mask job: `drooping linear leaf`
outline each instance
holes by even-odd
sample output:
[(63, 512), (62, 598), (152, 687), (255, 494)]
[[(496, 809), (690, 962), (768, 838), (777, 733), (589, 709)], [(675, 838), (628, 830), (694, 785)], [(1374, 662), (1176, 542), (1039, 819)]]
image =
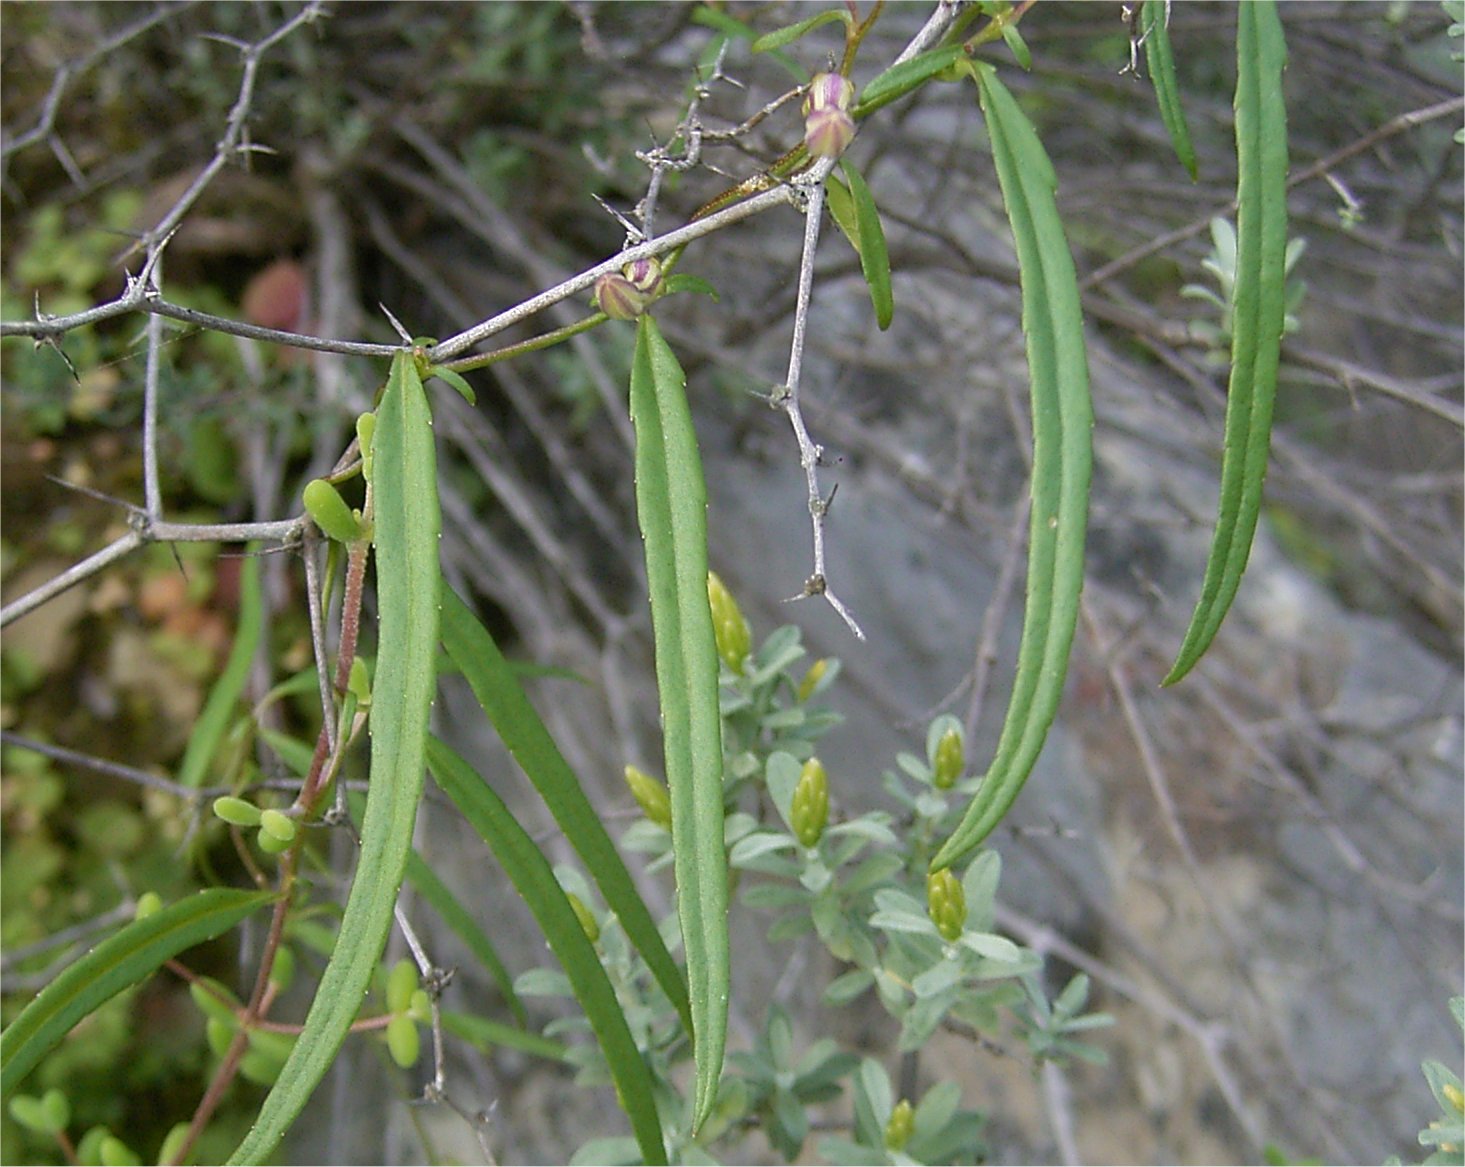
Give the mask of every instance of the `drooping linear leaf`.
[(960, 44), (924, 52), (884, 71), (867, 85), (852, 110), (852, 116), (859, 119), (898, 99), (944, 71), (957, 62), (966, 59)]
[(751, 51), (756, 54), (784, 47), (805, 35), (814, 29), (827, 23), (843, 21), (847, 28), (853, 21), (848, 13), (839, 9), (829, 9), (788, 26), (759, 36), (751, 45)]
[(489, 632), (450, 587), (442, 585), (442, 639), (450, 655), (460, 667), (476, 697), (503, 742), (538, 791), (581, 858), (651, 972), (690, 1029), (691, 1015), (687, 986), (656, 925), (599, 816)]
[(409, 852), (405, 878), (442, 919), (459, 937), (492, 977), (521, 1027), (527, 1024), (527, 1016), (523, 1005), (513, 987), (512, 977), (500, 958), (494, 945), (471, 914), (416, 851)]
[(177, 780), (182, 786), (195, 787), (204, 785), (208, 770), (228, 729), (246, 685), (261, 632), (263, 606), (257, 545), (250, 544), (240, 570), (239, 620), (233, 644), (223, 671), (215, 683), (195, 724), (178, 771)]
[(724, 833), (721, 726), (718, 690), (718, 660), (709, 605), (705, 482), (685, 390), (685, 375), (650, 315), (639, 318), (630, 384), (630, 409), (635, 435), (635, 483), (638, 518), (644, 540), (664, 741), (664, 760), (672, 811), (672, 837), (679, 915), (687, 961), (696, 1069), (693, 1130), (707, 1117), (715, 1101), (725, 1049), (730, 975), (727, 868)]
[[(715, 30), (734, 40), (740, 40), (751, 43), (758, 39), (758, 33), (749, 25), (704, 3), (692, 11), (693, 22)], [(808, 71), (795, 59), (778, 48), (767, 52), (768, 57), (776, 62), (783, 68), (800, 84), (807, 83), (810, 78)]]
[(484, 1050), (497, 1046), (516, 1050), (533, 1056), (570, 1063), (569, 1051), (564, 1045), (534, 1032), (521, 1029), (473, 1014), (444, 1010), (442, 1016), (444, 1029)]
[(488, 845), (530, 909), (565, 972), (603, 1050), (621, 1102), (627, 1114), (647, 1164), (667, 1163), (664, 1141), (655, 1105), (651, 1075), (627, 1024), (614, 989), (597, 954), (547, 860), (501, 800), (468, 763), (438, 739), (431, 738), (426, 755), (434, 779)]
[(208, 889), (127, 924), (61, 972), (30, 1001), (0, 1036), (0, 1094), (10, 1097), (32, 1068), (81, 1021), (117, 993), (146, 979), (167, 960), (226, 931), (275, 898), (272, 892)]
[(852, 239), (860, 258), (863, 273), (869, 289), (878, 327), (883, 331), (889, 327), (893, 316), (893, 296), (888, 249), (878, 210), (868, 186), (860, 172), (847, 162), (842, 162), (841, 167), (847, 180), (856, 234)]
[(982, 841), (1011, 807), (1038, 757), (1060, 703), (1079, 609), (1091, 468), (1092, 407), (1077, 278), (1055, 201), (1056, 176), (1034, 129), (991, 66), (978, 65), (977, 80), (996, 169), (1018, 256), (1029, 369), (1034, 443), (1031, 488), (1031, 509), (1024, 621), (1013, 688), (993, 761), (958, 827), (932, 860), (932, 870), (953, 864)]
[(1286, 53), (1282, 27), (1273, 0), (1238, 5), (1238, 77), (1235, 104), (1235, 128), (1238, 156), (1237, 264), (1233, 292), (1232, 364), (1229, 381), (1217, 523), (1198, 602), (1175, 662), (1162, 684), (1171, 685), (1182, 679), (1210, 646), (1236, 594), (1250, 554), (1261, 506), (1286, 309), (1287, 168), (1286, 112), (1282, 84)]
[(1141, 12), (1141, 35), (1145, 38), (1146, 58), (1160, 113), (1178, 159), (1195, 182), (1198, 176), (1198, 164), (1180, 99), (1171, 44), (1168, 37), (1167, 0), (1144, 0)]
[(434, 657), (438, 636), (440, 518), (431, 420), (419, 371), (410, 352), (396, 354), (377, 410), (372, 488), (379, 630), (370, 727), (372, 742), (368, 792), (356, 870), (333, 950), (299, 1037), (251, 1128), (229, 1162), (263, 1163), (295, 1120), (331, 1063), (360, 1007), (386, 939), (404, 873), (425, 772), (425, 751), (430, 708), (435, 688)]

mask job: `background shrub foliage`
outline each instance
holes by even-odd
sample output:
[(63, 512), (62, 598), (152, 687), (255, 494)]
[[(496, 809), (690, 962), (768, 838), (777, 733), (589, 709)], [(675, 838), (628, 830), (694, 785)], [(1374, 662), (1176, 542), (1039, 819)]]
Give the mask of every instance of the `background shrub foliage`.
[[(1082, 1064), (1105, 1065), (1110, 1025), (1081, 953), (1003, 923), (996, 838), (1049, 739), (1080, 643), (1145, 751), (1096, 599), (1089, 530), (1103, 529), (1087, 317), (1190, 380), (1201, 443), (1222, 452), (1204, 565), (1187, 624), (1137, 612), (1159, 680), (1181, 694), (1238, 601), (1268, 492), (1281, 496), (1274, 536), (1354, 602), (1406, 608), (1416, 637), (1459, 658), (1459, 483), (1435, 477), (1384, 509), (1331, 468), (1344, 437), (1299, 403), (1336, 385), (1383, 401), (1423, 472), (1459, 455), (1459, 378), (1380, 372), (1307, 337), (1307, 243), (1288, 211), (1301, 183), (1331, 184), (1336, 232), (1361, 232), (1369, 204), (1335, 171), (1378, 142), (1414, 152), (1393, 181), (1414, 199), (1390, 245), (1439, 254), (1460, 243), (1459, 216), (1437, 193), (1459, 180), (1456, 96), (1379, 117), (1376, 76), (1359, 82), (1353, 138), (1323, 155), (1315, 115), (1287, 104), (1289, 9), (1145, 4), (1097, 19), (1056, 4), (984, 2), (933, 7), (490, 5), (6, 6), (4, 345), (7, 533), (4, 675), (4, 1157), (15, 1162), (263, 1162), (312, 1132), (331, 1065), (365, 1047), (398, 1092), (422, 1097), (411, 1156), (524, 1154), (515, 1111), (497, 1112), (461, 1065), (474, 1048), (620, 1103), (574, 1126), (578, 1162), (706, 1162), (752, 1155), (848, 1162), (973, 1162), (993, 1153), (988, 1107), (921, 1053), (940, 1032), (1006, 1051), (1057, 1093)], [(850, 646), (883, 633), (842, 600), (824, 410), (807, 392), (831, 345), (810, 296), (847, 275), (867, 290), (858, 331), (886, 332), (948, 265), (1017, 286), (1024, 358), (1010, 402), (1024, 487), (1009, 501), (1008, 590), (1023, 579), (1021, 636), (1007, 658), (981, 636), (1012, 681), (999, 717), (927, 713), (868, 800), (819, 756), (842, 711), (840, 660), (809, 655), (798, 619), (826, 604)], [(759, 630), (723, 579), (694, 404), (714, 384), (727, 411), (761, 398), (790, 420), (812, 521), (812, 567), (777, 625)], [(1127, 237), (1061, 196), (1048, 142), (1071, 151), (1070, 91), (1099, 93), (1092, 116), (1144, 98), (1152, 195), (1213, 207), (1186, 231)], [(930, 227), (924, 257), (913, 204), (870, 178), (886, 152), (919, 173), (930, 141), (974, 159), (993, 198), (987, 233), (1016, 265)], [(731, 951), (747, 918), (780, 962), (823, 961), (822, 1006), (890, 1019), (884, 1045), (815, 1035), (777, 995), (754, 1001)], [(1430, 92), (1451, 44), (1441, 12), (1318, 9), (1317, 26)], [(698, 259), (755, 227), (784, 265), (761, 305), (781, 333), (787, 373), (765, 380), (721, 339), (768, 276)], [(1440, 1118), (1418, 1138), (1442, 1162), (1465, 1144), (1460, 1076), (1427, 1061)], [(603, 689), (617, 736), (599, 738), (557, 707), (553, 685)], [(516, 896), (556, 959), (525, 968), (501, 924)], [(1215, 1080), (1251, 1155), (1271, 1138), (1221, 1067)], [(472, 833), (474, 887), (440, 848), (442, 814)], [(659, 728), (638, 751), (636, 680), (653, 675)], [(1458, 324), (1416, 330), (1458, 363)], [(1352, 1134), (1285, 1125), (1334, 1154)], [(1170, 251), (1209, 228), (1209, 256)]]

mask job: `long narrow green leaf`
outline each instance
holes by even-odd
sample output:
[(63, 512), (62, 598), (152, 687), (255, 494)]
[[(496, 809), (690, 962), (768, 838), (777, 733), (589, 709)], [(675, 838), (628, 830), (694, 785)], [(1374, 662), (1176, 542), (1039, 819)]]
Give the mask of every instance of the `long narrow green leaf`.
[(1197, 161), (1180, 98), (1172, 51), (1168, 33), (1167, 0), (1144, 0), (1141, 12), (1141, 35), (1145, 38), (1146, 58), (1161, 117), (1178, 158), (1194, 182), (1198, 175)]
[(1077, 278), (1055, 201), (1056, 177), (1034, 129), (990, 66), (978, 65), (977, 79), (995, 164), (1018, 255), (1029, 371), (1034, 444), (1025, 614), (1014, 685), (994, 758), (960, 825), (932, 860), (932, 870), (953, 864), (983, 840), (1011, 807), (1038, 758), (1061, 699), (1079, 608), (1091, 467), (1092, 411)]
[(385, 943), (406, 864), (424, 777), (428, 718), (435, 688), (434, 655), (438, 638), (439, 540), (440, 519), (431, 418), (418, 369), (410, 352), (396, 355), (377, 411), (372, 485), (379, 631), (373, 703), (369, 723), (372, 741), (368, 796), (362, 824), (360, 854), (336, 942), (300, 1035), (248, 1134), (232, 1156), (230, 1163), (261, 1163), (277, 1145), (329, 1067), (357, 1013)]
[[(196, 787), (204, 785), (208, 769), (228, 728), (247, 681), (261, 633), (263, 608), (259, 558), (251, 553), (241, 563), (239, 623), (225, 668), (215, 683), (195, 724), (177, 775), (177, 781), (183, 786)], [(248, 551), (253, 552), (258, 548), (252, 543)]]
[(638, 951), (690, 1030), (691, 1018), (686, 984), (633, 880), (595, 810), (491, 635), (462, 600), (444, 583), (442, 591), (442, 639), (504, 743), (534, 785), (583, 861)]
[(878, 210), (868, 186), (860, 172), (846, 161), (840, 165), (848, 181), (856, 231), (855, 244), (870, 294), (879, 329), (883, 331), (889, 327), (893, 316), (893, 296), (888, 249)]
[(1287, 168), (1286, 110), (1281, 80), (1287, 52), (1274, 0), (1257, 0), (1238, 6), (1238, 77), (1235, 101), (1235, 127), (1238, 155), (1237, 265), (1233, 291), (1232, 367), (1229, 381), (1218, 517), (1200, 596), (1176, 660), (1162, 684), (1171, 685), (1183, 678), (1210, 646), (1236, 594), (1248, 560), (1261, 506), (1286, 309)]
[(871, 80), (855, 104), (851, 115), (858, 119), (900, 98), (965, 58), (964, 51), (959, 44), (925, 52), (893, 66)]
[(569, 980), (597, 1036), (646, 1163), (664, 1165), (667, 1161), (664, 1141), (655, 1105), (651, 1075), (625, 1020), (614, 989), (595, 950), (546, 859), (503, 802), (466, 761), (435, 737), (428, 743), (427, 760), (435, 780), (491, 849), (534, 915)]
[(8, 1097), (44, 1056), (57, 1045), (76, 1024), (122, 990), (143, 981), (169, 959), (198, 944), (217, 937), (275, 898), (273, 893), (211, 888), (128, 924), (66, 968), (30, 1002), (0, 1036), (0, 1093)]
[(442, 1017), (444, 1029), (485, 1051), (494, 1046), (517, 1050), (532, 1056), (573, 1064), (567, 1048), (560, 1043), (534, 1032), (521, 1029), (474, 1014), (443, 1010)]
[(503, 995), (520, 1026), (528, 1024), (525, 1009), (513, 987), (512, 977), (491, 941), (471, 914), (414, 849), (409, 855), (406, 870), (406, 879), (458, 936), (489, 973)]
[(664, 755), (672, 812), (672, 835), (679, 915), (687, 960), (696, 1068), (693, 1130), (707, 1117), (715, 1102), (725, 1049), (730, 971), (727, 912), (728, 896), (724, 827), (721, 727), (718, 697), (718, 660), (709, 605), (705, 482), (685, 390), (685, 375), (651, 316), (639, 318), (630, 385), (630, 409), (636, 437), (635, 478), (638, 516), (645, 547), (664, 741)]
[(847, 12), (840, 9), (829, 9), (791, 25), (759, 36), (751, 45), (751, 51), (756, 54), (784, 47), (824, 24), (836, 21), (843, 21), (848, 28), (852, 23), (852, 19)]

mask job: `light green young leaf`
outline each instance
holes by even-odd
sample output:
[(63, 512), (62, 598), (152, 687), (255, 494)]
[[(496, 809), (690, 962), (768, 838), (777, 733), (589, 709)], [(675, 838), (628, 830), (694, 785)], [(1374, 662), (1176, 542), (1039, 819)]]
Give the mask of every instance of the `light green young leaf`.
[(453, 388), (466, 400), (469, 405), (476, 405), (476, 394), (472, 387), (462, 375), (454, 370), (439, 366), (433, 366), (428, 371), (428, 377), (441, 379)]
[(784, 47), (805, 35), (819, 26), (836, 21), (843, 21), (848, 28), (852, 22), (850, 15), (842, 9), (830, 9), (791, 25), (760, 36), (752, 44), (751, 51), (756, 54)]
[(58, 1044), (75, 1025), (121, 991), (146, 979), (169, 959), (198, 944), (217, 937), (275, 898), (271, 891), (251, 892), (229, 889), (209, 889), (129, 923), (66, 968), (31, 1000), (0, 1036), (0, 1093), (8, 1097), (45, 1055)]
[(232, 1156), (230, 1163), (263, 1163), (298, 1116), (334, 1058), (357, 1012), (384, 946), (404, 872), (423, 783), (429, 712), (435, 688), (434, 657), (438, 634), (440, 520), (432, 427), (421, 377), (411, 353), (395, 355), (377, 412), (373, 469), (374, 531), (379, 628), (373, 705), (369, 723), (372, 739), (369, 785), (357, 867), (335, 945), (299, 1037), (248, 1134)]
[(1238, 154), (1238, 179), (1235, 280), (1232, 295), (1232, 367), (1229, 381), (1218, 518), (1199, 599), (1175, 662), (1162, 684), (1173, 685), (1185, 676), (1211, 644), (1239, 588), (1255, 534), (1269, 454), (1271, 426), (1286, 309), (1285, 267), (1287, 242), (1286, 184), (1288, 155), (1282, 76), (1287, 51), (1274, 0), (1238, 5), (1238, 78), (1235, 102), (1235, 126)]
[(727, 868), (724, 842), (721, 723), (718, 699), (719, 663), (709, 605), (705, 482), (685, 390), (685, 375), (650, 315), (639, 318), (630, 385), (630, 410), (636, 436), (635, 479), (638, 519), (644, 539), (664, 740), (665, 769), (672, 806), (672, 836), (679, 914), (687, 960), (696, 1068), (693, 1130), (702, 1124), (715, 1102), (725, 1048), (730, 974)]
[(544, 799), (568, 839), (581, 856), (611, 909), (616, 912), (626, 933), (690, 1030), (691, 1016), (686, 985), (630, 875), (595, 810), (493, 638), (463, 601), (445, 583), (442, 590), (441, 636), (448, 653), (461, 670), (499, 736)]
[(1198, 175), (1197, 160), (1180, 99), (1172, 50), (1168, 34), (1167, 0), (1144, 0), (1141, 12), (1141, 35), (1145, 38), (1146, 58), (1160, 113), (1178, 158), (1194, 182)]
[(1032, 498), (1024, 622), (1013, 688), (994, 759), (957, 829), (931, 861), (932, 871), (953, 864), (984, 840), (1013, 804), (1040, 753), (1060, 702), (1079, 608), (1091, 467), (1092, 410), (1077, 277), (1056, 206), (1054, 172), (1034, 129), (990, 66), (978, 66), (977, 79), (998, 177), (1014, 237), (1019, 264), (1033, 419)]
[(646, 1163), (667, 1163), (664, 1141), (656, 1109), (650, 1073), (632, 1036), (608, 976), (546, 858), (496, 794), (461, 757), (434, 737), (428, 745), (427, 758), (435, 780), (488, 845), (530, 908), (562, 966), (600, 1042), (621, 1101), (629, 1117)]
[(240, 570), (239, 622), (229, 656), (223, 671), (212, 688), (192, 731), (176, 780), (182, 785), (195, 788), (204, 785), (208, 770), (228, 729), (247, 682), (262, 628), (262, 595), (260, 583), (260, 562), (256, 554), (258, 544), (250, 544)]

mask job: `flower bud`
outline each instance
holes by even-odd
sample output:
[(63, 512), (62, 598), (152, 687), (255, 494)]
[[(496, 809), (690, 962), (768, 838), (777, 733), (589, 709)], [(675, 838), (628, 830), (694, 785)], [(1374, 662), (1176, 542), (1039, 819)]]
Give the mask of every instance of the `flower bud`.
[(908, 1099), (901, 1099), (894, 1108), (885, 1127), (883, 1138), (885, 1149), (895, 1152), (902, 1151), (914, 1132), (914, 1109)]
[(800, 703), (807, 702), (813, 694), (828, 671), (829, 663), (828, 658), (821, 658), (812, 664), (799, 684), (797, 692), (797, 698)]
[(404, 1014), (399, 1014), (392, 1017), (386, 1028), (386, 1040), (391, 1057), (398, 1066), (404, 1069), (410, 1068), (416, 1063), (420, 1054), (420, 1034), (415, 1020)]
[(659, 261), (654, 258), (643, 258), (626, 265), (622, 270), (622, 274), (632, 287), (645, 296), (648, 303), (661, 293), (663, 282), (662, 271)]
[(579, 897), (572, 892), (566, 892), (565, 895), (585, 934), (592, 944), (598, 941), (600, 933), (599, 925), (592, 913)]
[(260, 825), (261, 833), (270, 836), (280, 842), (288, 844), (294, 840), (297, 832), (297, 826), (294, 820), (282, 812), (268, 808), (260, 813)]
[(962, 774), (965, 766), (963, 738), (959, 730), (953, 728), (947, 730), (939, 739), (935, 752), (933, 771), (933, 782), (937, 788), (943, 790), (950, 789)]
[(212, 805), (213, 813), (223, 821), (237, 826), (248, 827), (258, 825), (261, 820), (261, 812), (255, 805), (237, 797), (224, 796), (216, 799)]
[(411, 960), (401, 960), (393, 967), (388, 976), (386, 991), (386, 1005), (388, 1012), (395, 1014), (406, 1012), (410, 1005), (412, 996), (418, 987), (418, 971), (416, 966)]
[(928, 902), (928, 913), (941, 936), (949, 942), (954, 942), (962, 935), (967, 915), (964, 890), (960, 881), (950, 868), (943, 868), (927, 876)]
[(751, 644), (751, 635), (749, 627), (736, 601), (715, 572), (708, 572), (708, 594), (717, 650), (722, 659), (734, 673), (739, 673), (748, 655)]
[(670, 830), (672, 819), (668, 790), (662, 783), (634, 766), (627, 765), (624, 770), (625, 779), (636, 801), (649, 821)]
[(606, 273), (598, 278), (595, 284), (594, 294), (597, 305), (609, 318), (620, 320), (632, 320), (643, 312), (647, 303), (647, 298), (622, 275), (615, 273)]
[(148, 891), (138, 898), (133, 918), (140, 920), (155, 914), (163, 908), (163, 902), (159, 894), (154, 891)]
[(842, 112), (847, 112), (853, 102), (855, 87), (847, 78), (837, 73), (820, 73), (811, 80), (803, 109), (805, 116), (814, 111), (836, 109)]
[(822, 763), (816, 758), (810, 758), (802, 767), (799, 780), (793, 792), (790, 818), (795, 835), (804, 847), (811, 848), (817, 845), (828, 821), (829, 801), (827, 773)]
[(848, 113), (838, 108), (812, 110), (805, 119), (805, 144), (810, 153), (816, 157), (833, 159), (841, 156), (855, 135), (855, 123)]

